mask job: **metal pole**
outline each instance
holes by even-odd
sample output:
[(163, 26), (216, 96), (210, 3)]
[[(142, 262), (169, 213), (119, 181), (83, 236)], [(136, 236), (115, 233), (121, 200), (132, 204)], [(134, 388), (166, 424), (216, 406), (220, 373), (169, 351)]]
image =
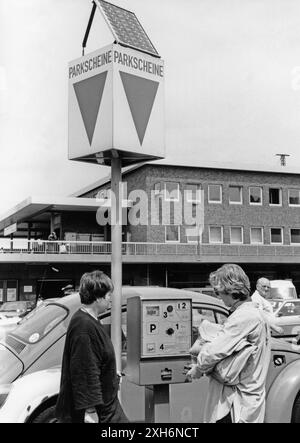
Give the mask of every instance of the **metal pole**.
[(122, 180), (121, 173), (121, 159), (118, 157), (114, 157), (111, 162), (111, 184), (112, 196), (111, 200), (112, 204), (111, 209), (111, 240), (112, 244), (111, 267), (111, 275), (114, 287), (114, 291), (112, 299), (111, 332), (111, 338), (115, 350), (117, 371), (122, 371), (121, 362), (122, 345), (121, 334), (121, 307), (122, 303), (121, 299), (122, 289), (122, 213), (121, 204), (122, 198), (119, 186)]

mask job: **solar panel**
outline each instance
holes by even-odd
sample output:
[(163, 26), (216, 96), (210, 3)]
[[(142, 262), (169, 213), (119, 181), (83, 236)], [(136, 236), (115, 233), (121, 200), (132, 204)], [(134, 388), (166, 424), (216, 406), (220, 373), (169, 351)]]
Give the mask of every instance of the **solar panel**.
[(103, 15), (114, 36), (117, 43), (153, 55), (151, 56), (160, 57), (145, 31), (134, 13), (132, 12), (102, 0), (95, 0), (96, 3)]

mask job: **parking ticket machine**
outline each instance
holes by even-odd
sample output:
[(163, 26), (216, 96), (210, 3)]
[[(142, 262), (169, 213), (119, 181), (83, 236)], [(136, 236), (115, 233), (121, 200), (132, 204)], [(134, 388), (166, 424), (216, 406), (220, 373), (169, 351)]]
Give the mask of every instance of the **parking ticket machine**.
[(131, 297), (127, 301), (127, 361), (126, 374), (129, 380), (136, 384), (146, 386), (152, 390), (152, 401), (148, 396), (148, 402), (152, 402), (152, 411), (150, 415), (164, 417), (162, 421), (167, 421), (166, 411), (162, 416), (162, 411), (155, 413), (155, 406), (165, 404), (169, 410), (169, 384), (184, 383), (186, 378), (184, 368), (190, 361), (189, 350), (192, 344), (192, 300), (189, 292), (187, 297), (184, 291), (166, 288), (155, 288), (153, 296), (149, 287), (146, 295), (143, 294)]

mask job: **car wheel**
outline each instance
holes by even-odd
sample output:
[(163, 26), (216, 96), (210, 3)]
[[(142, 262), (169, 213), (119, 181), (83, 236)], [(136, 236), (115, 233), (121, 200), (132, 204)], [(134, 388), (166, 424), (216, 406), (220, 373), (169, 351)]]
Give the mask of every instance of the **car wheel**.
[(32, 420), (32, 423), (57, 423), (57, 420), (55, 416), (55, 405), (49, 407), (43, 411)]
[(292, 416), (291, 422), (294, 423), (300, 423), (300, 393), (299, 393), (296, 399), (293, 407)]

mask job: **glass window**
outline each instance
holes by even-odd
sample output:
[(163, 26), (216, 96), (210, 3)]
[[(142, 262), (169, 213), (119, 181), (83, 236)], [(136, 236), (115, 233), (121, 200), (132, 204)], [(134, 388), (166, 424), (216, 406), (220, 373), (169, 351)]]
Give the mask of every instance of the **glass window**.
[(272, 228), (270, 229), (271, 237), (271, 243), (283, 244), (282, 243), (282, 228)]
[(300, 229), (292, 229), (290, 230), (291, 236), (291, 243), (295, 243), (300, 244)]
[(223, 325), (227, 319), (228, 318), (225, 314), (218, 312), (216, 312), (217, 323), (218, 323)]
[(209, 242), (212, 243), (223, 243), (223, 229), (222, 227), (214, 226), (216, 227), (210, 226), (209, 229)]
[(155, 195), (159, 195), (161, 191), (161, 184), (162, 183), (158, 182), (154, 184), (154, 193)]
[(179, 234), (179, 226), (177, 225), (167, 225), (169, 226), (165, 226), (165, 241), (168, 242), (178, 242), (180, 241)]
[(165, 200), (168, 201), (179, 201), (179, 184), (174, 182), (165, 182)]
[(199, 226), (194, 225), (194, 226), (187, 227), (185, 228), (186, 238), (188, 243), (198, 243), (200, 240), (200, 233)]
[(269, 201), (270, 205), (281, 205), (281, 189), (277, 188), (270, 188), (269, 191)]
[(35, 310), (31, 311), (30, 315), (24, 317), (22, 321), (17, 327), (11, 334), (20, 339), (28, 343), (32, 344), (37, 342), (41, 340), (62, 321), (67, 317), (68, 313), (66, 309), (61, 306), (55, 305), (46, 305), (48, 306), (38, 307)]
[(184, 197), (187, 202), (200, 202), (201, 200), (201, 195), (200, 186), (195, 184), (186, 184), (184, 187)]
[(263, 242), (263, 228), (259, 227), (254, 227), (256, 228), (250, 228), (250, 240), (251, 244), (262, 244)]
[(262, 203), (262, 188), (258, 187), (250, 187), (249, 190), (249, 203), (253, 205), (261, 205)]
[(0, 302), (3, 302), (4, 300), (4, 281), (2, 280), (0, 280)]
[(230, 227), (230, 242), (233, 243), (243, 243), (243, 231), (242, 227)]
[(242, 188), (239, 186), (229, 186), (229, 203), (234, 204), (241, 204), (242, 202)]
[[(127, 316), (125, 308), (122, 308), (121, 320), (122, 338), (122, 352), (126, 352), (127, 348)], [(105, 316), (101, 318), (101, 323), (104, 327), (109, 336), (111, 336), (111, 313), (109, 310)]]
[(295, 315), (299, 316), (300, 314), (300, 305), (298, 301), (294, 301), (290, 302), (290, 301), (282, 304), (281, 308), (278, 311), (277, 316), (291, 316)]
[(300, 205), (300, 191), (296, 189), (289, 189), (289, 205)]
[(209, 185), (208, 188), (208, 201), (211, 203), (221, 203), (222, 201), (222, 189), (221, 185)]

